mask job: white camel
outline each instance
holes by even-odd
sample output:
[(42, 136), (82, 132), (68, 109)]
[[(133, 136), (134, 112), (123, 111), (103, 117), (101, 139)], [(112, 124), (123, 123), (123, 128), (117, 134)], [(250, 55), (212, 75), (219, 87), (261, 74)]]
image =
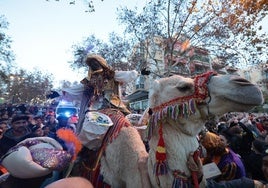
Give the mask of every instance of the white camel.
[[(136, 130), (131, 127), (122, 128), (117, 138), (110, 144), (106, 147), (105, 154), (101, 160), (101, 172), (104, 176), (105, 181), (114, 187), (149, 187), (149, 183), (154, 187), (168, 188), (173, 186), (177, 187), (184, 182), (188, 184), (191, 178), (191, 173), (186, 164), (190, 152), (196, 151), (199, 145), (196, 136), (199, 133), (208, 117), (212, 115), (221, 115), (230, 111), (247, 111), (251, 109), (255, 106), (263, 103), (263, 97), (259, 88), (248, 81), (240, 77), (232, 75), (215, 75), (211, 73), (207, 73), (194, 79), (178, 76), (174, 76), (157, 80), (155, 82), (149, 93), (149, 105), (152, 111), (150, 123), (150, 130), (152, 130), (151, 138), (149, 144), (150, 148), (148, 162), (148, 166), (145, 166), (147, 154), (140, 138)], [(159, 146), (159, 126), (162, 126), (163, 136), (166, 152), (167, 174), (156, 174), (154, 167), (157, 162), (156, 153)], [(147, 181), (147, 172), (149, 175), (149, 181)], [(204, 182), (199, 187), (204, 186)]]
[[(247, 111), (251, 109), (255, 106), (263, 103), (263, 97), (259, 88), (248, 81), (238, 76), (232, 75), (216, 75), (212, 72), (197, 76), (193, 79), (179, 76), (174, 76), (161, 79), (155, 82), (149, 94), (149, 105), (152, 110), (151, 123), (152, 135), (149, 143), (150, 149), (149, 153), (148, 168), (149, 177), (153, 187), (178, 187), (184, 178), (189, 180), (191, 173), (186, 164), (187, 158), (190, 152), (196, 151), (199, 145), (196, 136), (200, 131), (209, 116), (219, 116), (231, 111)], [(157, 162), (155, 153), (157, 152), (159, 137), (159, 126), (162, 126), (163, 135), (166, 151), (166, 161), (168, 170), (166, 174), (157, 176), (154, 172), (154, 166)], [(205, 186), (202, 183), (200, 187)]]
[[(258, 105), (263, 104), (263, 97), (259, 87), (240, 77), (232, 75), (218, 75), (210, 72), (191, 78), (187, 78), (177, 75), (157, 80), (153, 83), (149, 93), (149, 126), (150, 138), (149, 145), (151, 150), (147, 153), (139, 133), (124, 117), (118, 110), (111, 110), (111, 105), (106, 108), (99, 110), (110, 117), (114, 123), (114, 126), (120, 124), (120, 128), (116, 129), (116, 133), (111, 136), (102, 148), (103, 152), (100, 158), (100, 172), (103, 176), (103, 180), (114, 188), (126, 187), (129, 188), (142, 188), (157, 187), (166, 188), (177, 187), (188, 184), (191, 188), (191, 173), (186, 165), (188, 154), (197, 150), (199, 145), (196, 137), (206, 122), (208, 117), (219, 115), (232, 111), (247, 111)], [(94, 88), (98, 86), (93, 83), (87, 85)], [(201, 182), (200, 187), (204, 187), (204, 181)], [(104, 65), (101, 69), (105, 69)]]

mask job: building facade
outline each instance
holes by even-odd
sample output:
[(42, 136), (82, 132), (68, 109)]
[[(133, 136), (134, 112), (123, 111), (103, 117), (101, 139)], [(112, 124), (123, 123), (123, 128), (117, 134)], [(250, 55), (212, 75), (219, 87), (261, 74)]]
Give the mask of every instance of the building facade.
[[(152, 81), (161, 77), (165, 77), (176, 74), (188, 77), (192, 77), (210, 70), (214, 70), (219, 73), (224, 74), (238, 74), (254, 83), (258, 84), (262, 90), (264, 94), (265, 98), (267, 98), (268, 82), (268, 65), (266, 64), (260, 65), (256, 67), (243, 70), (239, 70), (235, 68), (231, 67), (225, 66), (225, 64), (217, 59), (211, 59), (208, 50), (194, 46), (190, 46), (189, 42), (186, 38), (182, 38), (176, 41), (172, 49), (174, 50), (170, 54), (170, 48), (167, 47), (169, 43), (159, 37), (155, 37), (154, 42), (152, 43), (147, 42), (143, 43), (141, 47), (137, 45), (138, 51), (140, 52), (139, 56), (142, 61), (147, 62), (146, 65), (147, 69), (151, 71), (149, 75), (140, 75), (136, 81), (132, 91), (130, 95), (126, 97), (129, 102), (130, 108), (135, 111), (142, 111), (146, 109), (148, 105), (148, 92), (152, 83)], [(143, 44), (148, 44), (147, 46)], [(155, 44), (153, 45), (148, 45), (150, 44)]]

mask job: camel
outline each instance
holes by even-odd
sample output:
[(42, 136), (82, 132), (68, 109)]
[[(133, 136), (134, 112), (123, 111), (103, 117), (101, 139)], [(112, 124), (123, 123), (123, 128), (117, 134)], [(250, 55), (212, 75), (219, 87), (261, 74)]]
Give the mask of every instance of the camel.
[[(103, 145), (101, 155), (98, 155), (100, 164), (100, 173), (103, 177), (103, 181), (113, 187), (119, 188), (122, 187), (132, 188), (136, 187), (145, 188), (153, 187), (158, 188), (178, 187), (187, 186), (192, 187), (192, 175), (186, 164), (188, 157), (190, 153), (198, 150), (199, 144), (196, 137), (203, 127), (205, 123), (210, 117), (219, 116), (231, 111), (238, 111), (243, 112), (263, 103), (263, 97), (262, 93), (258, 87), (245, 79), (234, 75), (219, 75), (214, 72), (209, 72), (192, 78), (188, 78), (176, 75), (154, 81), (149, 91), (149, 113), (144, 114), (143, 119), (148, 118), (149, 144), (150, 148), (149, 153), (147, 153), (139, 133), (129, 122), (115, 105), (100, 105), (103, 107), (97, 111), (108, 115), (114, 123), (113, 128), (120, 124), (120, 128), (116, 128), (116, 133), (109, 137), (107, 142)], [(205, 187), (205, 181), (201, 181), (199, 187)], [(92, 75), (100, 73), (99, 69), (94, 71)], [(100, 102), (95, 96), (90, 105), (95, 101)], [(95, 94), (91, 94), (91, 99)], [(107, 67), (102, 66), (103, 70)], [(97, 170), (93, 168), (89, 170)]]
[[(245, 79), (234, 75), (218, 75), (212, 72), (209, 72), (202, 75), (198, 75), (193, 79), (176, 75), (158, 80), (153, 83), (149, 95), (149, 106), (152, 110), (151, 121), (151, 138), (149, 144), (150, 147), (148, 163), (148, 173), (153, 187), (179, 187), (183, 179), (189, 179), (191, 173), (186, 164), (187, 158), (190, 152), (196, 151), (199, 145), (196, 136), (201, 130), (208, 119), (212, 116), (220, 116), (231, 111), (237, 111), (242, 112), (247, 111), (258, 105), (263, 104), (263, 98), (262, 93), (258, 87)], [(163, 138), (165, 145), (166, 153), (167, 173), (157, 176), (153, 169), (156, 162), (156, 156), (159, 139), (159, 126), (162, 126)], [(206, 186), (203, 183), (200, 187)]]

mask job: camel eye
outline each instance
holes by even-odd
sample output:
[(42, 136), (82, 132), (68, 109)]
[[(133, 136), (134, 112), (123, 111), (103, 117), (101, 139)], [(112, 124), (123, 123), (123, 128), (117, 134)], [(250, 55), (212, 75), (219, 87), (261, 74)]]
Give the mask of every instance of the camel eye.
[(190, 89), (192, 88), (190, 84), (184, 84), (186, 85), (178, 86), (177, 88), (180, 92), (184, 92), (192, 90)]

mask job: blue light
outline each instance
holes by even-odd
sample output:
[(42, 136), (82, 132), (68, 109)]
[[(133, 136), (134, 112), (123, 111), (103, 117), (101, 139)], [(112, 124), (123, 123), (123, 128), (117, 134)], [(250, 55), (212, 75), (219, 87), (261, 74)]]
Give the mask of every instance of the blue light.
[(70, 117), (71, 115), (72, 114), (68, 111), (67, 111), (63, 114), (67, 117)]

